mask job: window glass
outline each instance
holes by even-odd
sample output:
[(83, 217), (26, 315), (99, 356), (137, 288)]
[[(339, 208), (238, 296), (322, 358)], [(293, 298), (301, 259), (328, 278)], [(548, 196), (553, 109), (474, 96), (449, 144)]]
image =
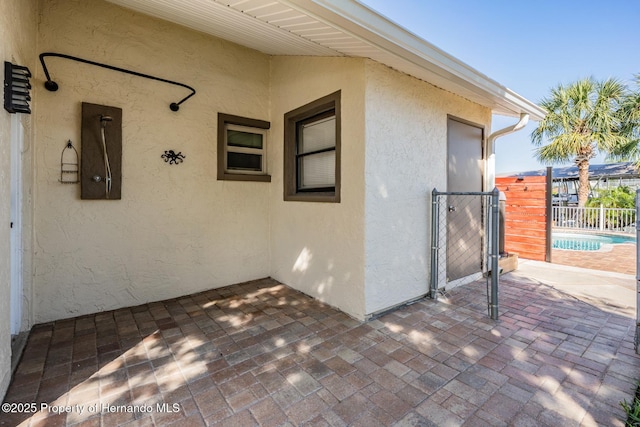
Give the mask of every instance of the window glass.
[(271, 178), (267, 172), (267, 133), (271, 123), (265, 121), (222, 113), (218, 113), (218, 180), (257, 181), (270, 182)]
[(299, 188), (303, 190), (318, 188), (335, 187), (335, 150), (301, 157), (299, 159), (299, 165), (300, 177)]
[(263, 135), (240, 130), (234, 130), (238, 128), (231, 125), (227, 125), (227, 145), (232, 146), (250, 148), (263, 149)]
[(302, 132), (299, 150), (299, 153), (305, 153), (320, 150), (331, 147), (335, 147), (335, 139), (336, 135), (335, 130), (335, 116), (331, 116), (314, 122), (303, 124), (301, 126), (301, 132)]
[(288, 112), (284, 116), (284, 197), (285, 201), (300, 201), (340, 203), (341, 173), (341, 109), (340, 102), (341, 92), (337, 91)]
[(262, 156), (260, 155), (242, 153), (228, 152), (227, 159), (227, 169), (230, 170), (261, 171), (262, 169)]

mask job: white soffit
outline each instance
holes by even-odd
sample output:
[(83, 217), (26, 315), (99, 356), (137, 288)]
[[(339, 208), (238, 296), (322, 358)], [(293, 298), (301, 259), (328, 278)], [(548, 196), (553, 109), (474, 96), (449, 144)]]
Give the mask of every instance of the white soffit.
[(494, 113), (516, 116), (527, 112), (533, 120), (539, 120), (546, 114), (539, 106), (512, 91), (358, 2), (351, 0), (107, 0), (113, 3), (255, 49), (270, 55), (298, 55), (366, 57), (490, 108)]

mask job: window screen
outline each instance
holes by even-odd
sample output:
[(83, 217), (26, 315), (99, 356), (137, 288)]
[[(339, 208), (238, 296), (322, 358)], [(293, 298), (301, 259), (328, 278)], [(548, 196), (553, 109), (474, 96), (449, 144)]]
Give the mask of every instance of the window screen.
[(297, 165), (298, 169), (298, 190), (332, 189), (335, 185), (335, 173), (336, 153), (335, 126), (336, 120), (333, 110), (318, 117), (312, 118), (299, 125)]

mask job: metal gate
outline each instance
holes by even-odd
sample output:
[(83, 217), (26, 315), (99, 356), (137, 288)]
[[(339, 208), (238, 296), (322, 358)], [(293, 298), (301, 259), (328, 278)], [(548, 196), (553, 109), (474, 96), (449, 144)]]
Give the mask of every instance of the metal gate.
[(499, 274), (492, 274), (499, 271), (499, 192), (497, 188), (490, 192), (438, 192), (435, 188), (432, 193), (431, 272), (429, 296), (437, 300), (438, 294), (455, 287), (473, 282), (485, 278), (487, 288), (488, 314), (493, 319), (498, 319), (498, 290)]

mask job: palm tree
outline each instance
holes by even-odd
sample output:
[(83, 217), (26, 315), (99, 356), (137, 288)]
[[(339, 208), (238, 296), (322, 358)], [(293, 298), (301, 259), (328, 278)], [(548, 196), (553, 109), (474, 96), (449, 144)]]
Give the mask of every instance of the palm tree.
[[(620, 105), (626, 94), (626, 86), (613, 78), (601, 82), (589, 77), (568, 85), (559, 85), (551, 90), (551, 95), (539, 103), (548, 113), (531, 135), (532, 141), (537, 147), (536, 154), (539, 161), (546, 163), (561, 163), (573, 160), (578, 167), (579, 175), (578, 202), (580, 207), (585, 206), (589, 193), (588, 173), (590, 160), (600, 152), (609, 155), (620, 151), (623, 146), (628, 145), (629, 138), (622, 133), (620, 129), (622, 122)], [(542, 144), (547, 141), (551, 141), (546, 145)]]
[(628, 139), (626, 143), (616, 149), (612, 154), (612, 158), (623, 161), (635, 160), (640, 168), (640, 78), (640, 74), (635, 75), (635, 90), (627, 92), (620, 105), (620, 112), (622, 120), (620, 130)]

